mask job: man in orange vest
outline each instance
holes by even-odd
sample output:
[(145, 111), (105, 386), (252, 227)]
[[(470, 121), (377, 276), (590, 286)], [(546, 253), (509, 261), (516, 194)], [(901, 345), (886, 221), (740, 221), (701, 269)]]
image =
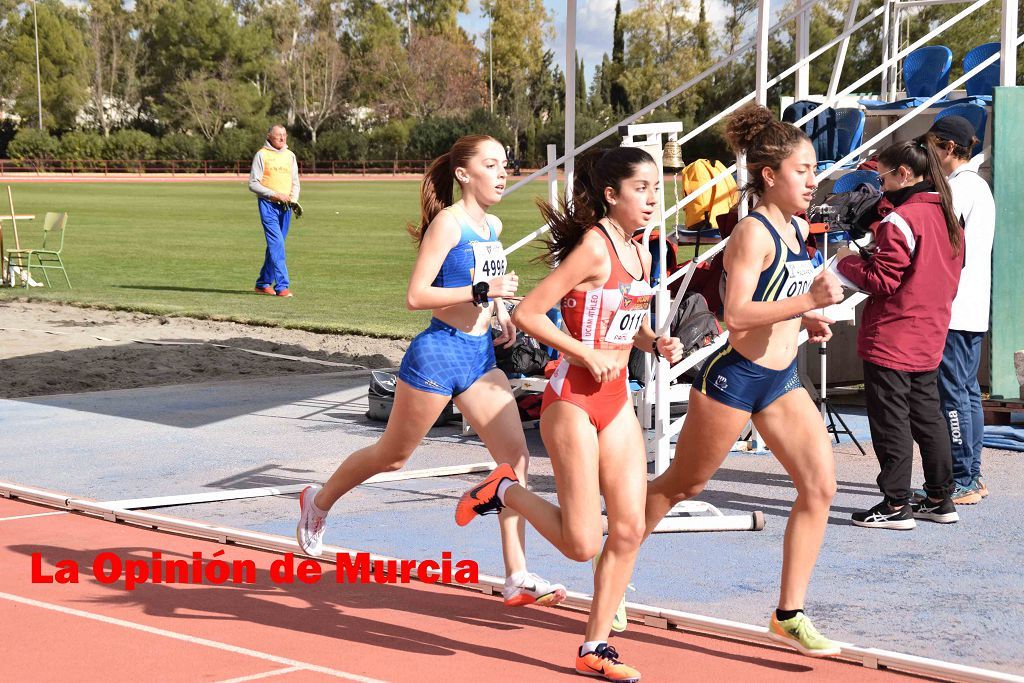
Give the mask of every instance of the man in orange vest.
[(261, 294), (291, 297), (288, 273), (285, 258), (285, 243), (292, 216), (291, 204), (297, 202), (300, 190), (297, 161), (294, 153), (287, 148), (287, 132), (283, 125), (274, 125), (268, 131), (266, 144), (257, 152), (253, 160), (248, 187), (258, 198), (258, 206), (267, 244), (264, 263), (256, 282), (255, 291)]

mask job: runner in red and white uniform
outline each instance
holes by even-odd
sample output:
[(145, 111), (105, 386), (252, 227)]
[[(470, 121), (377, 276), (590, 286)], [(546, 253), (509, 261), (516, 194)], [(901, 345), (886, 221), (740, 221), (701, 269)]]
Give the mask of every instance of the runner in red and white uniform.
[[(575, 657), (576, 672), (615, 681), (638, 681), (641, 673), (622, 662), (607, 641), (620, 601), (624, 595), (644, 531), (644, 504), (647, 484), (646, 447), (628, 392), (626, 368), (632, 347), (677, 361), (682, 355), (679, 339), (656, 336), (647, 320), (653, 292), (647, 282), (651, 256), (630, 239), (633, 231), (649, 222), (655, 209), (659, 181), (658, 168), (648, 153), (635, 148), (623, 147), (606, 151), (592, 150), (578, 158), (572, 208), (542, 205), (542, 212), (551, 229), (548, 257), (557, 267), (518, 306), (512, 316), (516, 326), (561, 353), (561, 361), (546, 389), (542, 405), (541, 434), (554, 470), (559, 506), (555, 506), (520, 485), (511, 469), (501, 465), (485, 481), (461, 497), (456, 516), (459, 525), (507, 506), (523, 515), (543, 536), (569, 558), (586, 562), (601, 553), (595, 569), (593, 602), (584, 640)], [(560, 302), (568, 333), (561, 331), (548, 318), (546, 312)], [(607, 510), (608, 538), (602, 550), (601, 495)]]

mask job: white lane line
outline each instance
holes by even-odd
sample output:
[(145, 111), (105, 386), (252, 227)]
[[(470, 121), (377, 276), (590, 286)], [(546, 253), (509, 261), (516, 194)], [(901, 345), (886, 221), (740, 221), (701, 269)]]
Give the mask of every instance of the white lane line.
[(110, 624), (207, 647), (264, 660), (306, 671), (316, 672), (359, 683), (385, 683), (380, 680), (291, 659), (229, 644), (175, 632), (89, 612), (6, 593), (0, 591), (0, 599), (45, 609), (60, 613)]
[(62, 515), (69, 514), (65, 511), (56, 511), (54, 512), (40, 513), (21, 515), (3, 518), (0, 518), (0, 522), (24, 519), (57, 515)]
[(302, 670), (300, 667), (288, 667), (287, 668), (279, 669), (256, 674), (219, 681), (218, 683), (241, 683), (248, 681), (259, 680)]

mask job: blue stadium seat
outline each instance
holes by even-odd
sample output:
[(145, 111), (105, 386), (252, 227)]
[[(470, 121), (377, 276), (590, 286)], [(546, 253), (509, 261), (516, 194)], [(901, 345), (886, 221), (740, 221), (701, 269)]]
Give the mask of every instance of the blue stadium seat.
[[(847, 154), (860, 145), (863, 135), (865, 116), (860, 109), (840, 109), (826, 108), (813, 119), (800, 126), (811, 140), (818, 160), (817, 170), (830, 167)], [(783, 121), (793, 123), (819, 106), (816, 102), (800, 100), (787, 107), (783, 114)], [(859, 162), (855, 160), (847, 164), (851, 166)]]
[(950, 68), (952, 63), (952, 52), (947, 46), (926, 46), (913, 51), (903, 59), (903, 77), (907, 98), (893, 103), (879, 100), (861, 99), (860, 103), (868, 109), (900, 109), (916, 107), (948, 85)]
[[(991, 104), (991, 100), (995, 87), (999, 82), (1000, 60), (997, 59), (994, 63), (985, 68), (978, 74), (970, 78), (966, 83), (966, 89), (968, 96), (978, 104)], [(1000, 43), (993, 42), (980, 45), (968, 51), (963, 60), (963, 68), (965, 73), (971, 70), (987, 58), (1000, 51)]]
[(848, 192), (853, 190), (858, 186), (862, 184), (873, 184), (880, 189), (880, 177), (876, 171), (868, 170), (854, 170), (838, 178), (835, 182), (832, 188), (832, 194), (838, 194)]

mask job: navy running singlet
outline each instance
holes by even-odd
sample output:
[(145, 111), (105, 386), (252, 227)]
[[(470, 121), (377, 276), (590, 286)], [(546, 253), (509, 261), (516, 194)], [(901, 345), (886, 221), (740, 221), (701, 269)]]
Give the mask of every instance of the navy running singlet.
[(816, 272), (803, 244), (802, 234), (794, 217), (792, 223), (801, 242), (800, 249), (796, 253), (790, 249), (766, 217), (756, 212), (750, 212), (749, 216), (759, 220), (768, 230), (775, 244), (775, 256), (769, 265), (761, 273), (752, 297), (753, 302), (767, 302), (776, 301), (800, 295), (808, 291)]

